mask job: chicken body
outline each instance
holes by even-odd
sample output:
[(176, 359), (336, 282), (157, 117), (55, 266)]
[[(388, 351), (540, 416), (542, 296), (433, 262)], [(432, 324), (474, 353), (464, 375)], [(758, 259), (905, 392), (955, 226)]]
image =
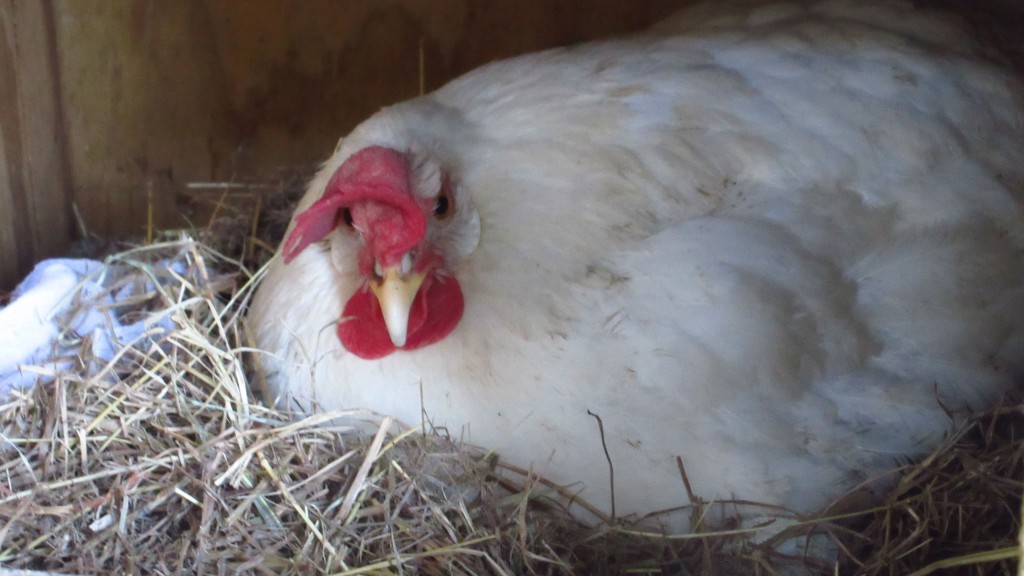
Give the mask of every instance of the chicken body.
[(573, 488), (594, 505), (609, 510), (611, 495), (605, 445), (614, 468), (617, 513), (646, 513), (688, 503), (676, 460), (681, 457), (695, 493), (705, 499), (739, 497), (806, 512), (930, 449), (952, 424), (949, 414), (990, 406), (1015, 387), (1024, 371), (1024, 165), (1021, 85), (981, 57), (978, 48), (952, 21), (897, 3), (832, 2), (816, 5), (777, 3), (707, 5), (685, 12), (642, 36), (538, 53), (485, 66), (424, 97), (383, 109), (343, 139), (297, 208), (300, 214), (322, 197), (331, 177), (354, 153), (376, 146), (408, 157), (414, 193), (429, 200), (450, 179), (454, 216), (428, 220), (424, 241), (444, 255), (442, 276), (459, 282), (466, 308), (455, 329), (435, 343), (366, 360), (346, 350), (334, 332), (347, 300), (370, 280), (357, 264), (364, 239), (343, 225), (285, 262), (275, 257), (251, 306), (250, 321), (262, 354), (259, 360), (277, 402), (306, 409), (366, 408), (417, 426), (425, 416), (432, 425)]

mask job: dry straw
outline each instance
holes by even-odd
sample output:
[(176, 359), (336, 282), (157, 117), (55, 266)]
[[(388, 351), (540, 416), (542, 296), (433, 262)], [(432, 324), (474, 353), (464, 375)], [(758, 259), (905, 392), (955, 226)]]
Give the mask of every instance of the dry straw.
[[(499, 465), (498, 458), (428, 431), (402, 430), (385, 418), (374, 435), (357, 435), (335, 423), (339, 414), (306, 416), (280, 413), (257, 402), (244, 359), (253, 353), (241, 317), (258, 276), (202, 243), (184, 237), (111, 255), (99, 273), (108, 293), (132, 283), (135, 296), (110, 311), (126, 321), (172, 314), (173, 330), (154, 321), (150, 333), (106, 363), (89, 355), (88, 337), (64, 333), (63, 342), (73, 350), (59, 370), (42, 369), (41, 384), (15, 393), (0, 404), (0, 567), (86, 574), (495, 574), (772, 574), (777, 568), (799, 566), (814, 574), (925, 574), (949, 569), (966, 574), (1005, 574), (1016, 569), (1022, 472), (1021, 408), (1006, 408), (972, 422), (921, 465), (911, 468), (883, 507), (842, 517), (805, 519), (777, 512), (786, 531), (769, 522), (762, 526), (710, 525), (703, 518), (712, 505), (698, 502), (692, 511), (697, 534), (666, 539), (619, 520), (588, 527), (575, 518), (590, 513), (566, 491)], [(807, 534), (839, 551), (839, 563), (783, 554)], [(78, 295), (71, 309), (94, 306), (103, 295)]]

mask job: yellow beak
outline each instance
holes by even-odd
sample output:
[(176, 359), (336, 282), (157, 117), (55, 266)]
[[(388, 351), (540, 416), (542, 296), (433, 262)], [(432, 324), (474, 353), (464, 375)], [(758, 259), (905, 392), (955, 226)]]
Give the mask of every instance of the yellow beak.
[(381, 282), (369, 282), (372, 290), (379, 302), (390, 338), (396, 347), (401, 347), (405, 345), (407, 337), (409, 315), (419, 289), (424, 279), (424, 274), (410, 273), (403, 278), (398, 267), (390, 267), (383, 270)]

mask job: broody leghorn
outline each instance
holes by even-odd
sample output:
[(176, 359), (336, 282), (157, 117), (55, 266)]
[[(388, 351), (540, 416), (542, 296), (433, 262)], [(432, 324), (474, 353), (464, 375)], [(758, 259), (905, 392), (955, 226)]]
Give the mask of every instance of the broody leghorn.
[(279, 256), (270, 264), (249, 315), (262, 355), (258, 358), (277, 401), (304, 409), (365, 408), (418, 425), (424, 413), (434, 426), (575, 489), (596, 506), (610, 506), (609, 451), (619, 515), (687, 504), (676, 457), (684, 461), (694, 491), (705, 498), (738, 496), (806, 511), (930, 448), (952, 424), (947, 413), (987, 407), (1014, 388), (1024, 370), (1024, 147), (1022, 86), (988, 59), (954, 19), (899, 3), (833, 1), (711, 4), (691, 9), (641, 36), (543, 52), (488, 65), (422, 97), (384, 109), (348, 134), (308, 188)]

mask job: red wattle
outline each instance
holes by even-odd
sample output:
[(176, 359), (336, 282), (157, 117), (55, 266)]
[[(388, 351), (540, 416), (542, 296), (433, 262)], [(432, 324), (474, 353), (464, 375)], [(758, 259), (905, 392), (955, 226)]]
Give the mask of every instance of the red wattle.
[[(464, 301), (460, 286), (454, 278), (448, 277), (441, 279), (431, 274), (423, 283), (410, 311), (407, 340), (402, 350), (411, 350), (423, 347), (441, 340), (453, 330), (461, 318), (464, 308)], [(368, 286), (364, 283), (347, 302), (337, 329), (339, 339), (348, 351), (363, 359), (375, 359), (383, 357), (399, 349), (391, 342), (378, 301)]]

